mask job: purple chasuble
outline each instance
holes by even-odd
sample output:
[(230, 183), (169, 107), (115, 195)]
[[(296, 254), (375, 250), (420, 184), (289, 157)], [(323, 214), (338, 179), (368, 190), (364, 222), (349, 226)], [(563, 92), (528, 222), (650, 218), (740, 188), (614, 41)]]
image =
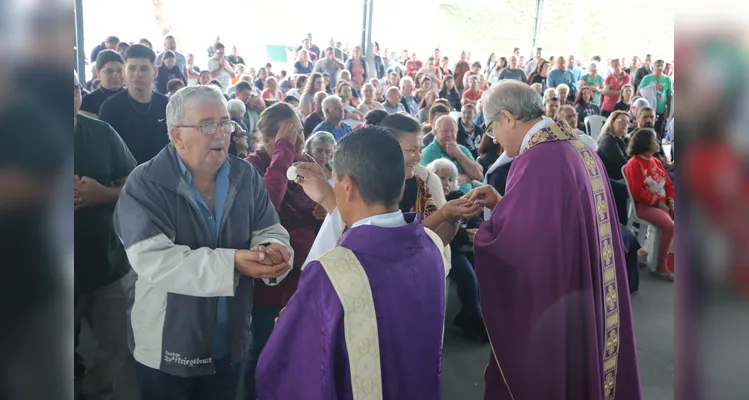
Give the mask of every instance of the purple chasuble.
[(481, 306), (493, 351), (485, 375), (485, 399), (498, 400), (510, 399), (523, 400), (531, 399), (640, 400), (641, 393), (625, 261), (616, 208), (606, 171), (599, 157), (580, 141), (566, 123), (560, 122), (543, 129), (533, 135), (525, 151), (514, 160), (508, 177), (506, 194), (492, 212), (490, 220), (481, 225), (475, 239), (476, 271), (480, 290)]
[[(445, 274), (441, 255), (416, 214), (406, 213), (406, 226), (392, 228), (364, 225), (347, 230), (338, 245), (353, 251), (366, 273), (371, 288), (377, 320), (383, 395), (385, 400), (441, 399), (441, 355), (444, 320)], [(302, 272), (298, 288), (280, 315), (272, 334), (259, 358), (256, 376), (258, 398), (264, 400), (302, 400), (352, 399), (350, 367), (344, 333), (342, 305), (322, 265), (317, 261), (310, 261)]]

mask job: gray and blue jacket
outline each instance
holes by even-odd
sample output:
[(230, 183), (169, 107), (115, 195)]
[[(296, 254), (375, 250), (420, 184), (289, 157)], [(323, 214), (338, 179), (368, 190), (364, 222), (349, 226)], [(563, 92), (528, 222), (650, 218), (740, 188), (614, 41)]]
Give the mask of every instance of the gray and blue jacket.
[(236, 249), (249, 249), (253, 246), (269, 242), (281, 243), (291, 250), (288, 233), (281, 225), (262, 178), (250, 163), (229, 155), (229, 189), (220, 223), (217, 245), (213, 246), (205, 220), (179, 167), (175, 148), (169, 144), (151, 160), (137, 167), (129, 176), (122, 190), (114, 214), (114, 228), (123, 244), (132, 269), (126, 287), (128, 298), (128, 338), (135, 360), (144, 365), (176, 376), (187, 377), (215, 374), (212, 351), (216, 328), (219, 298), (227, 296), (228, 320), (228, 354), (235, 363), (241, 360), (252, 341), (250, 328), (253, 293), (253, 278), (235, 273), (234, 260)]

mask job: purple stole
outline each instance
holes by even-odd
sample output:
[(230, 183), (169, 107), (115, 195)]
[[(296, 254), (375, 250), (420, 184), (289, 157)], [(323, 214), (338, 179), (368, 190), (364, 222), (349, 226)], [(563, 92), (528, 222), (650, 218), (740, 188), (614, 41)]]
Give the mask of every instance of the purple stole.
[[(614, 400), (619, 348), (619, 314), (618, 293), (619, 287), (616, 274), (611, 221), (609, 215), (606, 186), (592, 149), (582, 142), (566, 122), (560, 121), (540, 130), (533, 135), (525, 148), (525, 151), (541, 143), (552, 141), (565, 141), (574, 146), (585, 165), (590, 179), (597, 218), (598, 243), (602, 266), (602, 285), (605, 301), (601, 306), (604, 317), (604, 341), (603, 346), (605, 350), (603, 358), (604, 371), (604, 395), (606, 400)], [(492, 345), (493, 357), (507, 385), (507, 383)], [(508, 385), (508, 392), (512, 395)]]

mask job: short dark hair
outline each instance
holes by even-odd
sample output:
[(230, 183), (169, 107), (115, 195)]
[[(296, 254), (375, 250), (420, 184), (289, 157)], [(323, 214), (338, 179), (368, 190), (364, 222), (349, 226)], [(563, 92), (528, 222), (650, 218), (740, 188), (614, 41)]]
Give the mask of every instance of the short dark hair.
[(368, 111), (364, 118), (365, 120), (365, 124), (371, 126), (379, 126), (384, 118), (388, 116), (387, 111), (376, 109)]
[(116, 49), (118, 52), (122, 50), (125, 50), (130, 47), (130, 44), (126, 42), (119, 42), (116, 47)]
[(434, 104), (433, 104), (429, 111), (429, 116), (433, 123), (437, 123), (433, 119), (436, 114), (449, 114), (450, 112), (450, 108), (444, 104), (436, 103)]
[(235, 93), (238, 93), (245, 90), (249, 89), (251, 90), (252, 89), (252, 85), (248, 82), (244, 81), (240, 81), (236, 84), (235, 89)]
[(354, 181), (365, 204), (369, 206), (382, 205), (388, 208), (397, 205), (400, 201), (405, 178), (405, 169), (403, 153), (399, 143), (384, 128), (368, 126), (348, 134), (337, 143), (333, 159), (333, 168), (336, 180), (341, 182), (345, 175)]
[(220, 42), (216, 42), (213, 47), (215, 51), (216, 50), (221, 49), (225, 49), (225, 45)]
[(153, 46), (151, 42), (149, 40), (145, 38), (141, 38), (139, 41), (139, 44), (141, 44), (145, 45), (150, 48), (153, 48)]
[(280, 123), (282, 121), (293, 117), (297, 114), (292, 107), (286, 103), (278, 102), (262, 111), (257, 122), (257, 127), (256, 129), (264, 135), (273, 138), (275, 138), (278, 132)]
[(180, 79), (179, 78), (175, 78), (170, 80), (169, 80), (167, 84), (167, 90), (168, 92), (172, 92), (174, 90), (178, 87), (183, 87), (185, 86), (184, 82)]
[(100, 52), (97, 56), (95, 62), (97, 71), (100, 71), (104, 66), (106, 64), (110, 62), (117, 62), (123, 64), (125, 64), (120, 54), (113, 50), (109, 49), (105, 49)]
[(156, 55), (154, 51), (149, 47), (145, 45), (141, 44), (134, 44), (128, 48), (125, 54), (125, 61), (129, 60), (130, 58), (147, 59), (153, 64), (155, 63)]
[(168, 58), (176, 58), (176, 54), (172, 51), (170, 50), (166, 50), (163, 55), (162, 60)]
[(282, 77), (286, 77), (287, 75), (287, 71), (285, 70), (281, 70), (280, 74), (281, 74)]
[(648, 106), (644, 106), (637, 110), (637, 116), (635, 117), (639, 118), (642, 114), (644, 112), (649, 111), (655, 113), (655, 111), (652, 107)]
[(654, 65), (660, 64), (664, 64), (665, 67), (665, 61), (662, 59), (657, 59), (654, 63)]
[(481, 63), (479, 61), (475, 61), (472, 65), (471, 68), (476, 67), (481, 68)]
[(105, 43), (110, 44), (118, 44), (120, 41), (118, 37), (114, 36), (109, 36), (105, 39)]
[(419, 134), (421, 133), (421, 127), (418, 121), (412, 117), (408, 115), (396, 113), (383, 118), (379, 125), (379, 126), (387, 129), (394, 138), (400, 141), (403, 135), (408, 133)]
[(292, 101), (300, 102), (299, 101), (299, 100), (296, 96), (290, 95), (288, 95), (284, 97), (283, 102), (288, 103)]
[(631, 136), (628, 147), (627, 152), (629, 156), (636, 156), (647, 152), (653, 150), (653, 139), (657, 137), (655, 131), (650, 128), (639, 128)]
[(300, 90), (302, 90), (307, 82), (308, 80), (308, 76), (306, 75), (297, 75), (296, 78), (295, 83), (295, 87)]

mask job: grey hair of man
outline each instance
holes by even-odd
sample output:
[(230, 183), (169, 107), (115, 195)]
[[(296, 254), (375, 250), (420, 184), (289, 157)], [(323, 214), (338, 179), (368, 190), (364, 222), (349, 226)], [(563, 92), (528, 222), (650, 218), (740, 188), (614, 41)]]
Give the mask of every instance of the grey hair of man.
[(638, 119), (643, 113), (647, 111), (655, 113), (655, 111), (652, 107), (648, 106), (644, 106), (639, 108), (638, 107), (637, 114)]
[(324, 131), (318, 131), (310, 136), (305, 143), (305, 150), (308, 154), (312, 154), (312, 147), (318, 144), (332, 144), (335, 148), (336, 142), (335, 136), (331, 133)]
[(450, 175), (449, 181), (450, 181), (449, 187), (449, 191), (452, 192), (459, 190), (458, 180), (459, 174), (456, 164), (450, 160), (445, 158), (441, 158), (433, 161), (426, 166), (429, 171), (434, 173), (435, 175), (440, 176), (440, 171), (448, 171)]
[(515, 80), (501, 80), (494, 84), (482, 97), (483, 103), (483, 110), (486, 126), (490, 126), (497, 114), (502, 111), (506, 111), (520, 121), (527, 122), (543, 117), (544, 113), (542, 102), (536, 91), (526, 84)]
[(203, 86), (196, 85), (182, 88), (170, 97), (166, 109), (166, 120), (168, 131), (173, 127), (177, 125), (181, 125), (185, 123), (186, 114), (188, 109), (197, 108), (208, 103), (222, 103), (226, 108), (227, 102), (222, 93), (215, 87), (211, 85)]
[(321, 105), (322, 105), (323, 113), (326, 119), (328, 118), (328, 111), (331, 105), (335, 102), (343, 103), (340, 97), (336, 95), (329, 95), (323, 99)]
[(246, 107), (244, 103), (240, 100), (236, 99), (228, 100), (227, 106), (227, 110), (231, 116), (237, 115), (242, 117), (246, 111)]
[[(338, 77), (339, 80), (350, 80), (351, 78), (351, 73), (347, 70), (344, 69), (339, 72)], [(344, 79), (344, 74), (347, 77), (345, 78)]]
[(644, 98), (640, 97), (633, 101), (632, 106), (636, 108), (638, 110), (642, 109), (644, 107), (649, 107), (650, 105), (648, 100)]

